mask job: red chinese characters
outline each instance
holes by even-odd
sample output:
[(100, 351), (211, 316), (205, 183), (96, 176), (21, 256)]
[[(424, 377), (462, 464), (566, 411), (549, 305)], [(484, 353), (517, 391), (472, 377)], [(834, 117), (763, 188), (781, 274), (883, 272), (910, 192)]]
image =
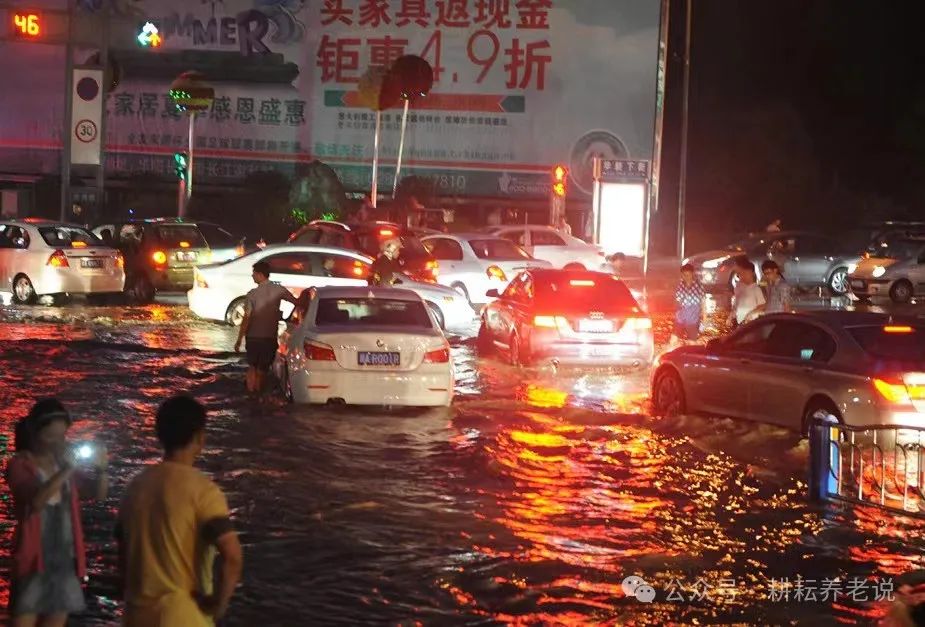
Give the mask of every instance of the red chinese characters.
[(475, 23), (483, 28), (488, 29), (495, 27), (502, 29), (506, 29), (511, 27), (512, 23), (510, 19), (510, 0), (476, 0), (476, 12)]
[(335, 22), (340, 22), (346, 25), (352, 25), (354, 9), (344, 7), (344, 0), (325, 0), (323, 7), (321, 9), (321, 23), (325, 26), (333, 24)]
[(468, 5), (468, 0), (437, 0), (436, 5), (438, 12), (438, 16), (435, 23), (436, 27), (461, 28), (468, 28), (471, 22)]
[(525, 89), (529, 88), (534, 80), (534, 71), (536, 90), (545, 90), (545, 79), (546, 67), (552, 60), (551, 54), (546, 53), (550, 48), (549, 41), (530, 42), (523, 46), (519, 38), (513, 38), (511, 47), (505, 50), (508, 60), (505, 69), (508, 75), (506, 86), (510, 89), (518, 88)]
[(396, 26), (406, 26), (413, 23), (421, 27), (428, 27), (431, 15), (427, 8), (427, 4), (426, 0), (401, 0), (401, 8), (396, 14)]
[(349, 83), (358, 81), (359, 77), (356, 73), (359, 69), (359, 48), (362, 42), (361, 38), (332, 38), (328, 35), (324, 35), (318, 49), (317, 58), (317, 65), (321, 70), (321, 82)]
[(371, 38), (366, 41), (369, 48), (369, 65), (391, 66), (394, 61), (405, 54), (405, 49), (408, 44), (408, 39), (394, 39), (388, 35), (383, 38)]
[(519, 17), (517, 28), (522, 29), (549, 29), (549, 11), (552, 7), (552, 0), (518, 0), (515, 5), (518, 11)]
[(392, 20), (388, 13), (389, 9), (389, 4), (388, 0), (363, 0), (359, 7), (359, 24), (363, 26), (378, 27), (384, 24), (391, 24)]

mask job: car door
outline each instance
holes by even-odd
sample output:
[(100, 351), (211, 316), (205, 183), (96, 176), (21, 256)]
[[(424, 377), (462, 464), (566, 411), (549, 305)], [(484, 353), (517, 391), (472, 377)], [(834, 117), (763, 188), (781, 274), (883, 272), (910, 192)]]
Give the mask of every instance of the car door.
[(31, 251), (32, 239), (27, 229), (14, 225), (8, 225), (5, 230), (7, 244), (3, 254), (6, 258), (4, 274), (7, 276), (3, 285), (11, 285), (17, 274), (23, 273), (31, 277), (33, 281), (38, 280), (49, 257), (43, 256), (34, 246)]
[(529, 252), (536, 258), (548, 261), (558, 268), (563, 267), (571, 261), (569, 258), (569, 249), (564, 239), (558, 234), (552, 231), (544, 229), (530, 229), (529, 232), (530, 243), (532, 248)]
[(314, 259), (313, 277), (312, 286), (336, 286), (340, 287), (349, 286), (367, 286), (370, 273), (370, 264), (352, 256), (340, 253), (327, 253), (321, 252), (313, 255)]
[(0, 290), (7, 291), (11, 288), (12, 280), (11, 267), (14, 248), (11, 225), (4, 223), (0, 223)]
[(465, 272), (464, 263), (464, 253), (461, 244), (454, 239), (443, 237), (433, 237), (423, 241), (424, 245), (439, 263), (439, 270), (438, 279), (441, 284), (450, 285), (455, 282), (459, 281), (465, 284), (465, 278), (459, 275)]
[(305, 252), (284, 252), (271, 255), (262, 259), (270, 266), (270, 280), (280, 284), (291, 292), (297, 297), (306, 289), (311, 287), (317, 282), (314, 273), (314, 267), (315, 261), (313, 253)]
[(793, 259), (793, 269), (798, 275), (798, 283), (803, 286), (819, 286), (828, 284), (828, 276), (835, 258), (835, 252), (839, 249), (836, 242), (824, 236), (808, 235), (800, 235), (796, 237), (795, 252)]
[(526, 275), (521, 274), (509, 283), (498, 299), (485, 308), (486, 326), (494, 340), (506, 345), (514, 327), (515, 315), (514, 308), (523, 305), (526, 296), (524, 292), (523, 282)]
[(741, 328), (727, 339), (721, 341), (703, 356), (700, 364), (690, 369), (688, 375), (691, 393), (695, 396), (694, 405), (703, 411), (725, 416), (747, 417), (749, 408), (749, 386), (752, 376), (745, 376), (745, 370), (764, 359), (768, 349), (769, 338), (775, 327), (776, 321), (758, 321)]
[(836, 348), (836, 341), (827, 330), (815, 324), (793, 320), (784, 320), (776, 323), (768, 338), (766, 354), (762, 360), (755, 360), (741, 367), (740, 374), (749, 390), (749, 401), (748, 418), (762, 422), (776, 424), (792, 429), (801, 429), (804, 407), (812, 394), (813, 386), (821, 380), (820, 372), (834, 355)]

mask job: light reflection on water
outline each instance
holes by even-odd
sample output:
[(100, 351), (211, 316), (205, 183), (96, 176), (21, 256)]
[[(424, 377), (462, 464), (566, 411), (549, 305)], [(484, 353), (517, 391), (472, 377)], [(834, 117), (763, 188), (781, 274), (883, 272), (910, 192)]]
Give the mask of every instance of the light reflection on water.
[[(157, 457), (151, 425), (156, 404), (168, 394), (190, 390), (209, 403), (214, 413), (204, 465), (226, 489), (248, 552), (245, 581), (227, 625), (380, 622), (562, 624), (776, 623), (867, 620), (883, 609), (844, 603), (769, 603), (770, 579), (894, 575), (919, 567), (922, 561), (907, 539), (921, 536), (922, 523), (863, 508), (811, 508), (804, 499), (805, 444), (775, 428), (707, 418), (660, 421), (645, 417), (646, 375), (542, 369), (521, 372), (495, 359), (477, 359), (469, 341), (454, 344), (460, 394), (456, 408), (422, 413), (293, 408), (281, 404), (255, 405), (241, 399), (242, 367), (229, 351), (235, 332), (222, 326), (194, 322), (170, 307), (87, 317), (76, 324), (2, 324), (0, 330), (4, 374), (0, 389), (0, 432), (8, 437), (33, 396), (59, 394), (78, 419), (75, 435), (102, 439), (113, 453), (113, 498), (88, 512), (91, 575), (90, 614), (81, 624), (110, 624), (117, 616), (111, 523), (122, 485), (139, 467)], [(700, 579), (715, 591), (732, 580), (736, 594), (674, 604), (664, 598), (676, 581), (689, 590)], [(640, 574), (660, 592), (655, 604), (624, 598), (620, 585), (626, 574)], [(9, 502), (2, 503), (0, 546), (8, 556), (11, 537)], [(5, 571), (0, 579), (0, 601), (8, 594)], [(663, 340), (668, 326), (662, 319), (655, 325)]]

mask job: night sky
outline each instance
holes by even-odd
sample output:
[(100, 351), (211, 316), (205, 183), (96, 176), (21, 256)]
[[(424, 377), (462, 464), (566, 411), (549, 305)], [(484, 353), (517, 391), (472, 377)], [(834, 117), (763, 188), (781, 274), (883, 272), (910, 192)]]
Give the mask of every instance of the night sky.
[[(688, 191), (688, 252), (724, 241), (734, 234), (761, 229), (775, 217), (783, 218), (785, 228), (815, 228), (836, 231), (845, 224), (880, 218), (925, 217), (925, 46), (921, 37), (925, 21), (925, 3), (920, 0), (877, 3), (849, 0), (694, 0)], [(666, 141), (659, 214), (656, 218), (655, 245), (664, 252), (672, 252), (675, 240), (685, 2), (673, 0), (666, 114)]]

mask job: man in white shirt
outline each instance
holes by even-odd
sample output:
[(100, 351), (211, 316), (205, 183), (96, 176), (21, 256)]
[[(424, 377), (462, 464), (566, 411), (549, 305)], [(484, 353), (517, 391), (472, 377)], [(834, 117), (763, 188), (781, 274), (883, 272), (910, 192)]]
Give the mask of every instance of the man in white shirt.
[(735, 270), (739, 279), (735, 288), (731, 311), (727, 320), (727, 325), (732, 326), (733, 324), (740, 325), (757, 315), (766, 301), (763, 293), (757, 282), (756, 274), (749, 260), (741, 260)]

